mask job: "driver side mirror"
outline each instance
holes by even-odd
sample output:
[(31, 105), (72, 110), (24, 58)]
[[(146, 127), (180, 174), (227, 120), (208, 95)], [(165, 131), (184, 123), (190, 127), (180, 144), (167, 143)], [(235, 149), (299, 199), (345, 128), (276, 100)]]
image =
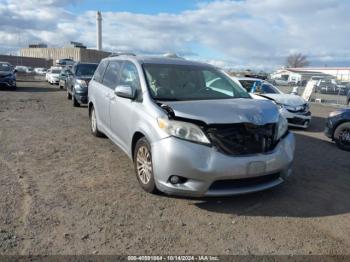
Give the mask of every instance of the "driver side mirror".
[(131, 86), (125, 85), (118, 85), (115, 89), (114, 91), (115, 95), (116, 95), (123, 98), (134, 99), (136, 97), (136, 93), (132, 88)]

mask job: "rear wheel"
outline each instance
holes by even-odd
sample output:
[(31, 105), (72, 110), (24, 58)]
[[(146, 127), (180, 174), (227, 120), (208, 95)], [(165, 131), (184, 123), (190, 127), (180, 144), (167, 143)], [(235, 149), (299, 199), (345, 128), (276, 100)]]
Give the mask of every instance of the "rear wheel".
[(134, 163), (135, 171), (138, 181), (140, 185), (146, 192), (153, 193), (157, 193), (157, 189), (155, 183), (153, 172), (152, 156), (151, 151), (151, 147), (145, 136), (137, 141), (134, 152)]
[(350, 151), (350, 122), (345, 122), (347, 123), (340, 124), (336, 129), (334, 133), (334, 137), (336, 144), (339, 148), (343, 150)]

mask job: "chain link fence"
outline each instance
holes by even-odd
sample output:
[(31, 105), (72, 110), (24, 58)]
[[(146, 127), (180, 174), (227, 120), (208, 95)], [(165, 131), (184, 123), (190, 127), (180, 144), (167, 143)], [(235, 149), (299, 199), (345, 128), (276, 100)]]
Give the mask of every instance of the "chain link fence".
[(341, 82), (335, 83), (324, 81), (314, 81), (311, 83), (307, 83), (307, 85), (303, 86), (287, 85), (289, 86), (276, 86), (285, 93), (296, 93), (301, 96), (305, 97), (305, 89), (311, 87), (306, 93), (311, 91), (311, 95), (310, 93), (306, 95), (310, 102), (325, 104), (337, 105), (350, 107), (350, 82)]

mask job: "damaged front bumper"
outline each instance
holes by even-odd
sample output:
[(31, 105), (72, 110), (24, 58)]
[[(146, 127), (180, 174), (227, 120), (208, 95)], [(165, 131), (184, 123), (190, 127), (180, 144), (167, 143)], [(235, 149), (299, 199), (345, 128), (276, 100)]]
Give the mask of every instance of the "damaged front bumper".
[[(171, 137), (165, 138), (153, 143), (152, 144), (152, 153), (153, 170), (156, 184), (158, 189), (168, 194), (194, 196), (198, 197), (205, 196), (222, 196), (249, 193), (264, 190), (276, 186), (284, 181), (292, 173), (291, 166), (293, 160), (295, 144), (294, 135), (289, 133), (280, 141), (272, 151), (264, 153), (240, 156), (229, 156), (218, 151), (215, 147), (211, 147), (190, 142)], [(182, 178), (182, 183), (174, 184), (170, 183), (170, 177), (175, 175)]]
[(291, 112), (284, 108), (281, 108), (280, 111), (281, 115), (285, 117), (288, 121), (288, 125), (292, 127), (307, 128), (310, 124), (312, 118), (311, 113), (310, 111), (300, 112)]

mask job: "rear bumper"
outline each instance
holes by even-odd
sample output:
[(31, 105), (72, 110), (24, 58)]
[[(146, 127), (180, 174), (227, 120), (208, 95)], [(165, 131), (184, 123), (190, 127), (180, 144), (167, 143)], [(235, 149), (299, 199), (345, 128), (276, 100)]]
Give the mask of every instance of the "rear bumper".
[[(192, 196), (224, 196), (248, 193), (264, 190), (276, 186), (284, 181), (291, 173), (291, 165), (293, 160), (295, 143), (293, 134), (289, 133), (276, 147), (273, 151), (265, 154), (259, 154), (244, 156), (230, 156), (220, 153), (214, 148), (185, 141), (171, 137), (163, 139), (152, 144), (152, 154), (153, 170), (156, 184), (158, 189), (168, 194)], [(171, 184), (169, 179), (172, 175), (176, 175), (185, 178), (185, 182), (180, 184)]]

